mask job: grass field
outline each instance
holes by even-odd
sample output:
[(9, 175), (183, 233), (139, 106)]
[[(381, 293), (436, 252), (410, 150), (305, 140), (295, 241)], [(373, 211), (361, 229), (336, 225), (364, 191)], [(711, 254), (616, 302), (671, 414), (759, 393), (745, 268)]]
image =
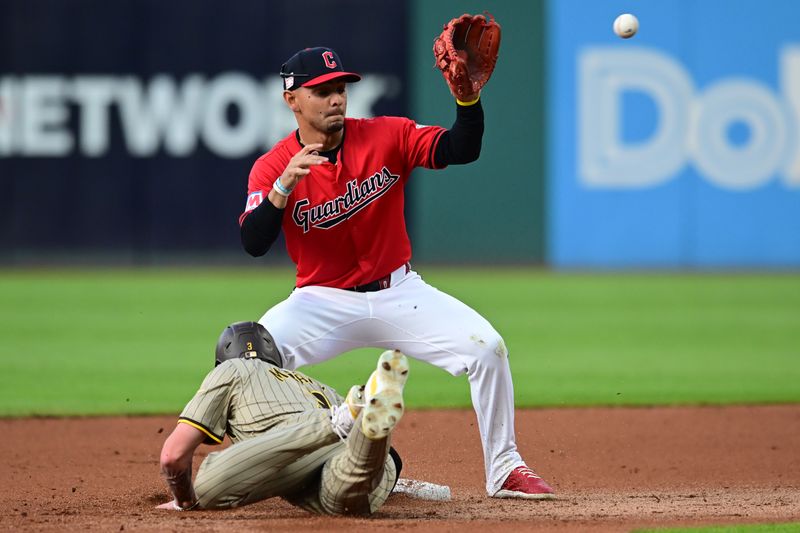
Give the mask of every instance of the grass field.
[[(425, 268), (420, 271), (428, 282), (458, 297), (484, 314), (503, 335), (510, 349), (518, 406), (620, 405), (800, 402), (800, 275), (555, 274), (539, 270)], [(149, 270), (0, 270), (0, 416), (178, 412), (213, 364), (213, 347), (223, 326), (237, 320), (258, 319), (268, 307), (285, 298), (293, 285), (292, 271), (282, 269)], [(407, 397), (409, 408), (471, 405), (466, 377), (454, 378), (423, 363), (413, 362)], [(378, 350), (359, 350), (327, 363), (302, 369), (344, 392), (357, 376), (368, 376)]]
[(800, 531), (800, 523), (787, 523), (783, 524), (746, 525), (734, 526), (718, 526), (683, 528), (668, 528), (658, 529), (636, 530), (632, 533), (796, 533)]

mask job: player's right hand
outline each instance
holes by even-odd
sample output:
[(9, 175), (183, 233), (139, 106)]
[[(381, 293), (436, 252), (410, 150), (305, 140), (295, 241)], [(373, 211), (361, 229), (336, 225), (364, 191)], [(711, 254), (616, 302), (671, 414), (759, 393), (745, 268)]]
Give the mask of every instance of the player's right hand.
[(293, 189), (310, 171), (310, 166), (319, 165), (329, 160), (327, 158), (319, 155), (319, 151), (324, 146), (320, 143), (314, 143), (305, 146), (291, 158), (284, 172), (281, 177), (281, 182), (287, 189)]

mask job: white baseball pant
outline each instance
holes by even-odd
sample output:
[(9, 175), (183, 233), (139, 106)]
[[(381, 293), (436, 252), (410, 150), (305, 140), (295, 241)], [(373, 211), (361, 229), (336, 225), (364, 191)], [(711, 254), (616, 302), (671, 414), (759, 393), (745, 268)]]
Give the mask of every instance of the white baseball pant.
[(417, 273), (403, 266), (392, 273), (391, 286), (384, 290), (362, 293), (326, 287), (310, 286), (295, 289), (288, 298), (267, 311), (259, 321), (272, 335), (283, 356), (285, 368), (291, 369), (323, 362), (345, 352), (364, 347), (399, 350), (409, 356), (432, 364), (455, 376), (467, 373), (484, 452), (487, 494), (492, 495), (498, 491), (511, 471), (524, 463), (515, 444), (513, 386), (505, 343), (489, 322), (467, 305), (425, 283)]

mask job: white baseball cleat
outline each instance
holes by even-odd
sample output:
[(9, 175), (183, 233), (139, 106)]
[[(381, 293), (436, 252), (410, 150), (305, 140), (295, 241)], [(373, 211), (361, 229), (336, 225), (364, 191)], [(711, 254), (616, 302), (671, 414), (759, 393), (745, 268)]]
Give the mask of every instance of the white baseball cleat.
[(364, 393), (364, 405), (362, 419), (362, 432), (369, 438), (375, 440), (388, 436), (404, 413), (403, 388), (407, 380), (409, 367), (407, 357), (398, 350), (388, 350), (381, 355), (378, 361), (377, 367), (366, 383)]
[(342, 404), (331, 408), (331, 422), (334, 432), (342, 439), (346, 439), (351, 430), (358, 415), (364, 407), (364, 385), (356, 385), (351, 388)]

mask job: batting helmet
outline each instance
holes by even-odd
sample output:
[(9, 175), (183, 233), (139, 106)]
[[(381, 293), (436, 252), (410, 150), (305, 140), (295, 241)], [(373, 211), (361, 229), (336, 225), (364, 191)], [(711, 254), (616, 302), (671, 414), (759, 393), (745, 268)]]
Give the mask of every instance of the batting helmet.
[(283, 366), (282, 358), (270, 333), (260, 324), (256, 322), (245, 321), (234, 323), (226, 327), (220, 336), (215, 351), (215, 367), (226, 360), (239, 358), (248, 359), (257, 358), (279, 367)]

